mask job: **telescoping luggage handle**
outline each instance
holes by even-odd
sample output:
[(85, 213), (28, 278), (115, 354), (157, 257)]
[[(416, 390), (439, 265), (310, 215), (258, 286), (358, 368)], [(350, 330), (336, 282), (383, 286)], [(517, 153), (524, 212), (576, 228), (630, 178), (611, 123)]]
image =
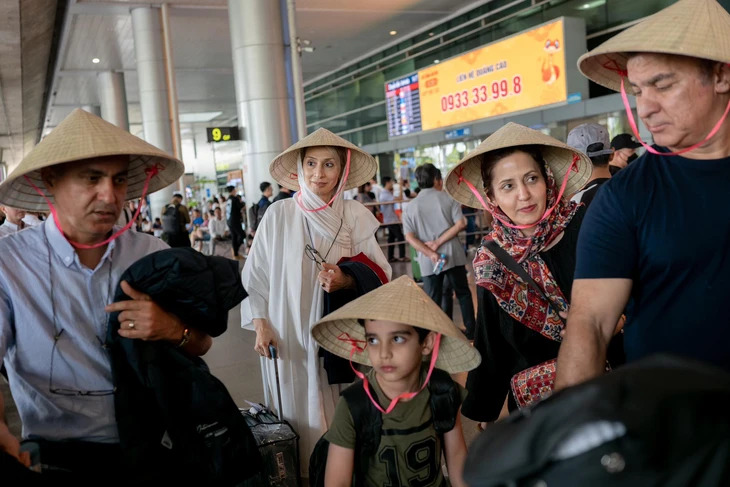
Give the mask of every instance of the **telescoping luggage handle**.
[(274, 363), (276, 383), (278, 403), (277, 411), (279, 420), (283, 421), (282, 404), (280, 382), (278, 366), (278, 362), (277, 349), (273, 344), (269, 344), (269, 349), (270, 355)]

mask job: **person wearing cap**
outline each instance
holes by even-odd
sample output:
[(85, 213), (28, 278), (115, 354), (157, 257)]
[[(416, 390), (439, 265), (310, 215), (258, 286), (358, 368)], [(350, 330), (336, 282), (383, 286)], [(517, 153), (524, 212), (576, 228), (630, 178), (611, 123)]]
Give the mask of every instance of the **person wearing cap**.
[[(349, 485), (410, 485), (410, 478), (419, 477), (419, 485), (438, 487), (445, 484), (441, 469), (442, 453), (446, 461), (451, 486), (465, 486), (461, 474), (467, 451), (463, 435), (459, 410), (466, 392), (447, 375), (474, 369), (480, 363), (480, 356), (450, 319), (411, 278), (404, 276), (364, 295), (321, 319), (312, 329), (313, 337), (322, 347), (339, 356), (370, 368), (340, 397), (331, 427), (324, 437), (329, 443), (325, 476), (325, 486)], [(360, 445), (364, 439), (358, 435), (367, 427), (355, 423), (350, 406), (352, 400), (358, 400), (358, 409), (375, 408), (374, 414), (380, 416), (382, 435), (366, 459)], [(432, 391), (442, 391), (446, 388), (453, 389), (452, 401), (432, 401)], [(437, 423), (447, 422), (449, 426), (437, 431)], [(430, 382), (439, 381), (439, 386), (433, 389)], [(369, 391), (369, 396), (361, 392), (363, 388)]]
[(6, 216), (5, 220), (0, 227), (0, 238), (17, 232), (25, 228), (26, 224), (23, 220), (27, 214), (24, 210), (3, 205), (0, 205), (0, 209)]
[[(242, 273), (243, 284), (249, 295), (242, 306), (242, 325), (256, 331), (255, 351), (269, 358), (269, 344), (278, 348), (283, 416), (292, 423), (300, 435), (300, 455), (302, 475), (307, 476), (307, 463), (312, 449), (332, 418), (341, 387), (338, 383), (330, 385), (328, 375), (322, 365), (318, 348), (311, 338), (311, 327), (334, 301), (346, 301), (358, 296), (368, 283), (355, 275), (343, 272), (343, 258), (357, 257), (367, 264), (379, 284), (390, 279), (391, 269), (375, 237), (379, 223), (368, 209), (356, 201), (343, 199), (341, 191), (366, 183), (376, 171), (376, 160), (356, 146), (325, 129), (318, 129), (277, 156), (270, 165), (270, 173), (278, 183), (297, 192), (295, 196), (272, 204), (261, 221)], [(268, 391), (275, 391), (276, 378), (273, 362), (262, 359), (262, 371)]]
[[(627, 363), (657, 353), (670, 353), (705, 361), (730, 371), (730, 319), (723, 303), (730, 301), (730, 206), (726, 203), (730, 174), (730, 124), (726, 119), (730, 106), (730, 15), (716, 0), (680, 0), (607, 41), (579, 58), (579, 70), (591, 80), (617, 91), (628, 91), (636, 96), (636, 112), (653, 137), (654, 146), (645, 145), (647, 152), (605, 184), (588, 210), (578, 243), (573, 302), (558, 363), (557, 387), (565, 387), (595, 377), (603, 372), (607, 345), (613, 326), (628, 304), (624, 336)], [(629, 107), (629, 124), (636, 126)]]
[[(567, 196), (585, 185), (591, 174), (590, 161), (585, 154), (545, 134), (514, 123), (508, 123), (490, 136), (446, 175), (446, 189), (455, 200), (469, 207), (485, 207), (494, 217), (492, 231), (484, 237), (473, 262), (478, 308), (474, 345), (482, 357), (481, 365), (469, 373), (467, 380), (469, 394), (462, 409), (466, 416), (482, 423), (496, 420), (507, 398), (509, 411), (534, 402), (550, 392), (549, 385), (555, 373), (555, 360), (559, 350), (564, 323), (561, 314), (568, 310), (575, 262), (576, 243), (585, 208), (567, 200)], [(521, 267), (525, 274), (524, 279), (516, 269)], [(546, 385), (534, 386), (537, 381)]]
[[(185, 342), (184, 349), (192, 355), (203, 355), (211, 346), (211, 338), (186, 325), (123, 281), (121, 287), (131, 300), (112, 303), (122, 273), (141, 257), (167, 247), (162, 241), (140, 232), (125, 232), (115, 225), (125, 201), (162, 189), (182, 176), (185, 167), (180, 161), (98, 117), (77, 108), (27, 155), (0, 187), (1, 204), (38, 212), (48, 205), (53, 217), (38, 225), (0, 240), (0, 356), (7, 369), (11, 389), (23, 426), (22, 438), (39, 444), (45, 477), (64, 469), (84, 484), (102, 475), (122, 479), (131, 470), (123, 469), (115, 411), (115, 384), (105, 343), (109, 313), (119, 312), (120, 335), (128, 339), (161, 340), (177, 346)], [(0, 449), (28, 464), (28, 456), (19, 452), (18, 440), (11, 435), (0, 413)], [(0, 412), (4, 404), (0, 395)]]
[(183, 200), (183, 194), (179, 191), (174, 191), (171, 202), (163, 209), (161, 214), (164, 231), (162, 235), (163, 241), (167, 242), (170, 247), (191, 247), (188, 226), (191, 222), (190, 215), (187, 207), (182, 204)]
[(608, 181), (612, 177), (608, 167), (613, 151), (609, 146), (609, 138), (607, 130), (599, 124), (587, 123), (576, 127), (568, 133), (567, 144), (572, 147), (586, 154), (590, 158), (592, 166), (591, 176), (585, 187), (570, 199), (577, 203), (584, 203), (586, 207), (591, 203), (601, 185)]
[(609, 168), (612, 175), (617, 173), (621, 169), (625, 168), (629, 164), (638, 158), (636, 150), (642, 146), (633, 135), (625, 133), (615, 136), (611, 141), (611, 147), (614, 151), (610, 161)]

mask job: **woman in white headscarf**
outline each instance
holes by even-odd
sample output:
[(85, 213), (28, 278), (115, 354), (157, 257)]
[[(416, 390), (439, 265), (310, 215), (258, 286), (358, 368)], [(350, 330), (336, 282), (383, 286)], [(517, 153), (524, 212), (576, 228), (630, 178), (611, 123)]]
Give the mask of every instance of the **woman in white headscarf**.
[[(271, 204), (261, 222), (242, 274), (243, 284), (249, 295), (242, 308), (242, 327), (256, 330), (256, 351), (263, 357), (269, 357), (269, 344), (274, 345), (278, 350), (283, 415), (300, 435), (300, 462), (302, 475), (307, 477), (307, 466), (312, 449), (331, 421), (341, 388), (340, 384), (330, 385), (310, 329), (323, 315), (326, 294), (360, 287), (356, 277), (346, 273), (337, 264), (344, 258), (358, 256), (384, 282), (390, 280), (391, 269), (375, 238), (379, 223), (369, 210), (357, 201), (343, 199), (342, 190), (356, 187), (369, 180), (377, 170), (375, 160), (356, 146), (324, 129), (319, 129), (280, 154), (271, 164), (270, 171), (279, 184), (298, 192), (291, 198)], [(263, 359), (262, 370), (268, 397), (276, 397), (273, 361)]]

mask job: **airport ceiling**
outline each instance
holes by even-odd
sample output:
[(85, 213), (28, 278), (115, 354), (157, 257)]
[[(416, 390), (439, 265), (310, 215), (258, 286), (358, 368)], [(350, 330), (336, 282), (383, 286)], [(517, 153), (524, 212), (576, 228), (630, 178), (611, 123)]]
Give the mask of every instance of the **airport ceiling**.
[[(124, 73), (131, 132), (141, 136), (142, 130), (130, 9), (136, 7), (162, 4), (156, 0), (1, 0), (0, 5), (0, 162), (6, 162), (9, 172), (37, 142), (41, 134), (55, 126), (75, 107), (99, 105), (96, 83), (96, 73), (109, 70)], [(489, 0), (296, 0), (296, 25), (298, 38), (310, 41), (314, 51), (302, 53), (302, 68), (304, 81), (310, 80), (438, 23), (450, 16), (484, 3)], [(183, 139), (193, 130), (192, 122), (181, 122), (209, 112), (220, 113), (203, 124), (234, 124), (237, 119), (227, 6), (227, 0), (165, 0), (168, 5), (181, 127)]]

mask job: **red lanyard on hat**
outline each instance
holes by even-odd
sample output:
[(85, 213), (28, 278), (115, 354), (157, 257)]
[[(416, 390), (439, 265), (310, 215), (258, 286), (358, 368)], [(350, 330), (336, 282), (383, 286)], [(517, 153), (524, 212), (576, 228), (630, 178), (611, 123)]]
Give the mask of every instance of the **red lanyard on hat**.
[(327, 204), (315, 209), (309, 209), (305, 208), (301, 202), (302, 195), (300, 190), (295, 197), (295, 200), (301, 209), (306, 212), (316, 212), (321, 211), (325, 209), (332, 204), (336, 197), (341, 193), (345, 186), (349, 175), (350, 169), (350, 165), (351, 153), (350, 149), (347, 149), (347, 158), (344, 176), (343, 175), (343, 180), (338, 190)]
[[(80, 249), (93, 249), (103, 246), (116, 239), (131, 228), (137, 219), (140, 213), (141, 205), (138, 206), (133, 218), (123, 227), (117, 232), (102, 242), (92, 245), (82, 244), (71, 240), (65, 237), (56, 209), (43, 192), (25, 174), (24, 178), (47, 203), (52, 214), (56, 225), (61, 233), (73, 247)], [(145, 198), (151, 178), (158, 174), (160, 170), (164, 169), (163, 167), (157, 165), (145, 168), (145, 173), (147, 174), (140, 200)]]
[(618, 63), (614, 59), (603, 64), (603, 67), (618, 74), (621, 79), (621, 96), (626, 111), (630, 126), (638, 142), (649, 152), (656, 155), (673, 156), (677, 156), (694, 150), (700, 147), (714, 137), (721, 127), (730, 112), (730, 101), (729, 101), (724, 113), (708, 135), (701, 141), (691, 146), (676, 152), (660, 152), (644, 142), (640, 137), (637, 125), (634, 118), (625, 89), (624, 79), (629, 75), (627, 71), (619, 67)]
[(440, 346), (441, 337), (440, 333), (436, 334), (434, 347), (427, 375), (423, 384), (418, 391), (401, 394), (392, 400), (388, 408), (384, 410), (372, 396), (369, 385), (369, 382), (366, 376), (352, 365), (352, 357), (356, 351), (361, 353), (365, 351), (365, 347), (358, 345), (363, 344), (367, 345), (365, 341), (353, 339), (346, 333), (342, 333), (337, 339), (351, 344), (350, 361), (350, 365), (356, 376), (363, 381), (363, 387), (370, 400), (379, 411), (384, 414), (389, 414), (395, 407), (399, 400), (407, 400), (411, 399), (420, 393), (428, 384), (437, 360)]
[(456, 175), (458, 176), (457, 186), (464, 182), (486, 210), (495, 218), (508, 227), (521, 230), (534, 227), (546, 219), (558, 206), (567, 186), (571, 171), (577, 171), (577, 163), (580, 158), (577, 154), (573, 154), (571, 165), (565, 175), (560, 188), (558, 196), (555, 203), (551, 208), (547, 209), (541, 218), (537, 221), (531, 224), (525, 225), (515, 225), (506, 221), (498, 215), (490, 205), (487, 205), (479, 192), (475, 186), (463, 176), (464, 165), (457, 169)]

